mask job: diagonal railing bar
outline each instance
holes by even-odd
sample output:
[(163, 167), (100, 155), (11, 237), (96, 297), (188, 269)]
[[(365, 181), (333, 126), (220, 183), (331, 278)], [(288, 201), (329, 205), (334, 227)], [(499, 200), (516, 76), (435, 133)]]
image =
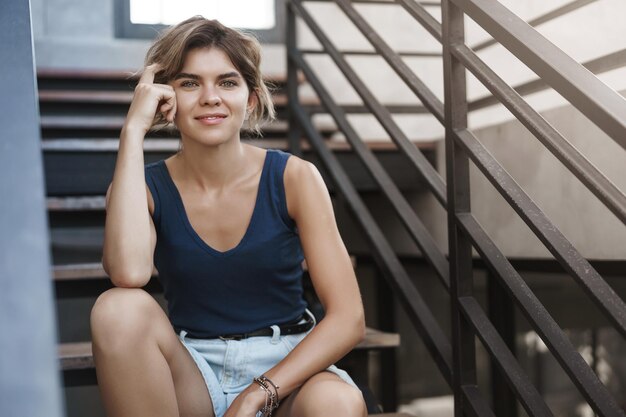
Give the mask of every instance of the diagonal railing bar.
[(400, 5), (415, 19), (438, 41), (442, 43), (442, 28), (440, 23), (425, 9), (423, 4), (418, 3), (413, 0), (396, 0), (396, 3)]
[(530, 228), (565, 269), (569, 273), (573, 276), (599, 308), (604, 312), (622, 335), (626, 337), (626, 306), (623, 301), (588, 262), (561, 233), (509, 174), (468, 129), (460, 130), (454, 130), (456, 139), (463, 147), (479, 169)]
[(623, 148), (626, 148), (626, 99), (610, 88), (564, 52), (553, 44), (496, 0), (451, 0), (519, 59), (549, 84)]
[(487, 350), (495, 360), (499, 368), (506, 378), (509, 385), (513, 390), (518, 399), (529, 415), (549, 417), (554, 415), (549, 408), (516, 359), (474, 297), (468, 296), (459, 297), (458, 301), (462, 312), (474, 329), (476, 334), (483, 343)]
[(369, 148), (360, 138), (349, 122), (341, 107), (337, 105), (311, 68), (303, 58), (301, 53), (291, 49), (289, 53), (290, 58), (302, 71), (322, 102), (326, 107), (352, 147), (376, 181), (383, 192), (394, 208), (422, 253), (434, 269), (446, 289), (450, 288), (448, 262), (444, 254), (440, 251), (431, 235), (406, 200), (398, 188)]
[(452, 53), (512, 112), (524, 125), (532, 133), (585, 185), (626, 225), (626, 196), (588, 160), (577, 150), (549, 123), (521, 97), (471, 50), (466, 45), (455, 45), (451, 47)]
[(469, 413), (469, 417), (496, 417), (494, 413), (484, 400), (484, 399), (480, 390), (477, 385), (462, 385), (462, 393), (465, 403), (470, 406), (468, 410), (467, 407), (464, 411)]
[[(581, 65), (596, 75), (626, 66), (626, 49), (622, 49), (602, 56), (583, 63)], [(542, 79), (537, 78), (512, 87), (519, 95), (523, 96), (545, 90), (551, 87)], [(469, 103), (469, 111), (473, 111), (488, 107), (500, 103), (497, 97), (489, 95), (476, 99)]]
[(619, 413), (619, 407), (609, 392), (572, 344), (563, 331), (551, 316), (509, 261), (487, 234), (471, 213), (457, 214), (457, 219), (459, 224), (489, 268), (499, 279), (534, 329), (583, 395), (589, 401), (592, 408), (601, 415), (624, 416), (623, 412)]
[[(422, 106), (412, 105), (385, 105), (385, 107), (391, 114), (417, 114), (430, 113), (427, 109)], [(369, 109), (362, 105), (340, 105), (344, 112), (350, 114), (370, 114)], [(309, 105), (305, 104), (304, 106), (310, 114), (317, 113), (326, 113), (326, 109), (320, 105)]]
[[(396, 0), (350, 0), (354, 3), (366, 4), (385, 5), (395, 5)], [(434, 1), (416, 1), (423, 6), (440, 7), (442, 3)], [(312, 0), (318, 2), (335, 2), (335, 0)]]
[[(598, 0), (574, 0), (546, 13), (532, 19), (527, 22), (530, 26), (535, 27), (565, 15)], [(493, 38), (477, 44), (471, 47), (473, 51), (477, 52), (497, 43), (498, 42)]]
[(349, 0), (336, 0), (336, 3), (361, 32), (367, 38), (377, 51), (389, 64), (412, 91), (441, 123), (444, 124), (443, 104), (435, 95), (417, 76), (402, 59), (376, 32), (355, 9), (351, 4)]
[[(395, 53), (401, 57), (436, 57), (441, 58), (441, 52), (413, 52), (407, 51), (405, 52), (397, 52)], [(378, 51), (356, 50), (346, 50), (344, 49), (339, 52), (344, 55), (349, 55), (378, 56)], [(306, 54), (326, 54), (326, 51), (322, 50), (314, 49), (304, 49), (300, 48), (301, 53)]]
[(427, 305), (414, 285), (406, 271), (381, 230), (358, 194), (344, 170), (319, 133), (312, 124), (307, 113), (299, 105), (291, 104), (292, 109), (297, 120), (332, 179), (341, 192), (360, 225), (372, 248), (377, 263), (384, 273), (392, 287), (396, 292), (398, 299), (402, 302), (411, 321), (422, 338), (425, 345), (446, 381), (450, 384), (452, 376), (451, 371), (451, 363), (452, 349), (449, 341), (444, 334)]
[(289, 6), (306, 22), (309, 28), (328, 52), (330, 56), (362, 99), (364, 104), (369, 108), (397, 146), (408, 158), (423, 178), (431, 191), (442, 206), (446, 208), (446, 194), (445, 183), (439, 174), (422, 153), (408, 138), (395, 122), (387, 109), (382, 106), (333, 45), (301, 3), (302, 0), (289, 1)]

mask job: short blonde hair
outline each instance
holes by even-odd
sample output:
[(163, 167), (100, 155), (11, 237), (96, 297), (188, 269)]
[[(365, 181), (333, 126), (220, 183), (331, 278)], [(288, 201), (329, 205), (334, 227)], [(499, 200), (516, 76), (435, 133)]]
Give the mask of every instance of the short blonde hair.
[[(233, 29), (225, 26), (216, 20), (210, 20), (200, 16), (194, 16), (163, 31), (149, 49), (146, 55), (144, 65), (147, 66), (157, 62), (163, 68), (155, 74), (155, 83), (166, 83), (181, 71), (187, 54), (191, 49), (216, 47), (227, 55), (235, 67), (241, 74), (245, 81), (251, 94), (255, 94), (257, 98), (257, 104), (249, 116), (246, 127), (258, 135), (262, 134), (259, 126), (264, 122), (268, 122), (274, 119), (276, 115), (269, 88), (264, 81), (260, 70), (261, 48), (259, 41), (252, 35), (239, 30)], [(161, 113), (157, 113), (154, 123), (164, 125), (168, 123)]]

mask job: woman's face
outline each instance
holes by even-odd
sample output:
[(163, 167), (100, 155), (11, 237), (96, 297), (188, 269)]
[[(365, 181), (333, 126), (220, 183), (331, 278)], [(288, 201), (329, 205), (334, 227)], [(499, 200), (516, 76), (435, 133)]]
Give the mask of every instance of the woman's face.
[(190, 50), (187, 54), (181, 71), (169, 83), (175, 90), (177, 106), (176, 115), (174, 121), (184, 140), (193, 140), (209, 145), (216, 145), (239, 137), (239, 133), (248, 109), (252, 109), (256, 103), (256, 98), (254, 94), (250, 95), (246, 82), (223, 51), (217, 48), (197, 48)]

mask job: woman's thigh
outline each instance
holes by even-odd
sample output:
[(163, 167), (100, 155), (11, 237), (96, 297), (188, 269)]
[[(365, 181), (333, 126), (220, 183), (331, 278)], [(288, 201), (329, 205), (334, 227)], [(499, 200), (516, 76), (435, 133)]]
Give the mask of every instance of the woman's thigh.
[(364, 417), (368, 414), (361, 391), (342, 380), (338, 375), (328, 371), (323, 371), (310, 378), (300, 387), (283, 400), (275, 415), (277, 417), (304, 417), (340, 415), (346, 417)]
[[(179, 410), (180, 417), (214, 417), (211, 399), (205, 383), (200, 371), (191, 356), (174, 331), (165, 312), (151, 295), (139, 288), (121, 288), (117, 287), (103, 293), (96, 302), (92, 311), (91, 320), (94, 343), (101, 339), (100, 348), (106, 351), (107, 347), (106, 340), (112, 341), (117, 340), (110, 349), (122, 348), (127, 351), (142, 343), (156, 343), (158, 349), (165, 359), (170, 369)], [(119, 346), (119, 339), (126, 340), (126, 346)]]

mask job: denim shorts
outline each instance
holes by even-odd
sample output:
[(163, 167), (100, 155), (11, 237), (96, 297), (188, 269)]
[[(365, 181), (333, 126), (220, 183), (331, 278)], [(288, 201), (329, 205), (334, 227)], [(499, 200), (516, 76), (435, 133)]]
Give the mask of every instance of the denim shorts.
[[(254, 377), (259, 376), (275, 366), (279, 362), (305, 338), (313, 329), (303, 333), (290, 335), (281, 335), (279, 326), (271, 326), (274, 331), (273, 336), (252, 337), (240, 340), (202, 339), (188, 338), (185, 330), (180, 331), (179, 338), (191, 355), (200, 370), (205, 382), (213, 404), (214, 413), (216, 417), (222, 417), (235, 398), (247, 387), (252, 383)], [(346, 372), (332, 364), (326, 370), (338, 375), (341, 379), (354, 387), (358, 387)], [(307, 309), (305, 313), (314, 318), (312, 313)], [(305, 318), (299, 323), (305, 323)]]

